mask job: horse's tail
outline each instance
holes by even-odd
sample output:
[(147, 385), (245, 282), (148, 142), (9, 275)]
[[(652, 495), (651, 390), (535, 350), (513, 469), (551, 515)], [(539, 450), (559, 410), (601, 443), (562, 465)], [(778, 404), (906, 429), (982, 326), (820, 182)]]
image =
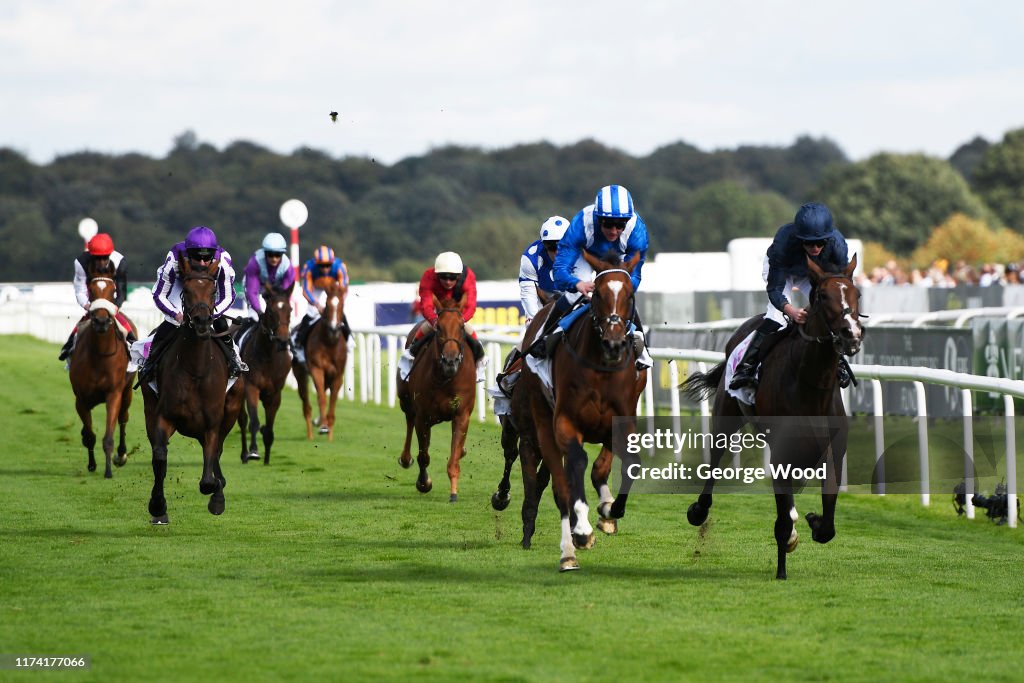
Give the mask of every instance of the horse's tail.
[(712, 395), (716, 390), (725, 372), (725, 360), (716, 365), (709, 371), (705, 373), (699, 372), (692, 373), (680, 386), (689, 399), (696, 402), (706, 399)]

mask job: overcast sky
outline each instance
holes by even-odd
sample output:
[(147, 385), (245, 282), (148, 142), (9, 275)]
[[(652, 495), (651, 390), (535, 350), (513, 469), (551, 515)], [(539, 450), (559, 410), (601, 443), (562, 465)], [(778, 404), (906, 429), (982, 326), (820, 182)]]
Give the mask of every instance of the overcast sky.
[(830, 137), (854, 160), (878, 151), (923, 152), (944, 157), (977, 135), (997, 142), (1007, 130), (1024, 127), (1024, 3), (1016, 1), (698, 2), (694, 0), (565, 2), (557, 0), (407, 2), (302, 0), (3, 0), (0, 4), (0, 142), (44, 164), (57, 155), (85, 150), (165, 156), (176, 136), (187, 130), (220, 148), (242, 138), (284, 154), (306, 145), (337, 157), (360, 154), (388, 163), (450, 143), (493, 149), (544, 140), (563, 146), (589, 137), (637, 156), (682, 139), (705, 150), (748, 144), (789, 145), (800, 134)]

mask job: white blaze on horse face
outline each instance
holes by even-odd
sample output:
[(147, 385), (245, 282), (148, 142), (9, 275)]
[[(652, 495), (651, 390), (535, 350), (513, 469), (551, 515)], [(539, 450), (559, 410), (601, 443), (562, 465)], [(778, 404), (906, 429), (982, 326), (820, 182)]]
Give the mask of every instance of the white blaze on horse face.
[(623, 286), (623, 282), (619, 281), (610, 281), (608, 284), (608, 289), (614, 294), (612, 305), (612, 311), (617, 310), (617, 301), (618, 297), (622, 290)]
[(97, 288), (100, 293), (104, 292), (107, 286), (107, 282), (103, 280), (96, 280), (95, 283)]
[(332, 308), (332, 313), (330, 322), (332, 326), (337, 326), (341, 324), (340, 313), (340, 298), (336, 295), (330, 297), (329, 302)]
[[(847, 313), (844, 318), (849, 326), (854, 339), (859, 339), (861, 335), (861, 328), (857, 321), (853, 318), (852, 313)], [(847, 304), (846, 295), (847, 286), (844, 284), (839, 284), (840, 296), (840, 300), (844, 310), (852, 311), (852, 308)]]

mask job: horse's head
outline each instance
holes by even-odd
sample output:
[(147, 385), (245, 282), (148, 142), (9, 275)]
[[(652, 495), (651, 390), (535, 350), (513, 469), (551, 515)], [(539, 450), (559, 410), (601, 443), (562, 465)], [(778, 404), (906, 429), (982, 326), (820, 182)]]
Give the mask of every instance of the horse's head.
[(592, 295), (590, 312), (592, 325), (599, 336), (605, 362), (611, 364), (619, 364), (630, 345), (628, 334), (629, 324), (633, 317), (635, 303), (634, 292), (630, 275), (640, 259), (639, 251), (630, 261), (624, 263), (616, 257), (612, 260), (601, 260), (584, 251), (584, 257), (596, 273)]
[(212, 334), (219, 259), (215, 259), (205, 266), (193, 266), (187, 257), (179, 260), (179, 271), (181, 275), (183, 322), (194, 329), (197, 335), (202, 338), (209, 338)]
[(89, 313), (91, 325), (96, 332), (105, 334), (110, 327), (118, 308), (115, 303), (116, 284), (114, 279), (115, 269), (113, 263), (106, 259), (104, 265), (100, 265), (94, 261), (88, 270), (87, 278), (90, 303)]
[(434, 306), (438, 316), (435, 326), (435, 343), (437, 344), (438, 358), (443, 374), (446, 378), (454, 377), (460, 368), (464, 357), (464, 351), (465, 323), (463, 319), (463, 312), (467, 299), (465, 292), (458, 302), (447, 296), (443, 301), (434, 296)]
[(812, 331), (820, 341), (831, 341), (838, 354), (852, 356), (859, 352), (863, 340), (864, 330), (860, 322), (859, 304), (860, 292), (852, 280), (852, 276), (857, 264), (857, 258), (855, 254), (847, 267), (840, 272), (831, 273), (825, 271), (808, 257), (809, 274), (812, 285), (811, 303), (806, 324), (809, 335)]
[(287, 348), (289, 344), (290, 324), (292, 309), (290, 298), (294, 287), (294, 283), (286, 289), (279, 288), (268, 283), (264, 283), (262, 294), (265, 304), (265, 309), (260, 318), (260, 325), (263, 332), (281, 349)]
[(336, 343), (342, 334), (344, 315), (344, 304), (346, 292), (346, 287), (337, 281), (331, 281), (324, 290), (325, 294), (324, 309), (321, 316), (320, 323), (324, 327), (328, 340), (332, 345)]

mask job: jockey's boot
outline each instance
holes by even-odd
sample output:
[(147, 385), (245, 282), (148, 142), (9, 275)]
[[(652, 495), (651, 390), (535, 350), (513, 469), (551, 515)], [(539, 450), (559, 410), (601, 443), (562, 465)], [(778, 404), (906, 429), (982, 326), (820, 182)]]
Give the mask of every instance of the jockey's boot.
[(77, 330), (75, 330), (70, 335), (61, 350), (58, 359), (62, 361), (67, 360), (72, 350)]
[(756, 330), (752, 339), (745, 351), (743, 358), (737, 367), (729, 388), (735, 390), (745, 387), (757, 388), (757, 376), (756, 378), (760, 347), (767, 335), (760, 330)]
[(427, 333), (415, 339), (407, 350), (410, 356), (415, 357), (419, 351), (429, 340), (433, 335), (433, 333)]
[(465, 337), (472, 351), (474, 357), (476, 368), (476, 379), (477, 383), (485, 381), (485, 370), (488, 360), (481, 342), (471, 335), (467, 333)]
[(558, 345), (562, 340), (564, 336), (564, 329), (560, 326), (555, 326), (551, 333), (544, 339), (544, 357), (551, 358), (554, 354)]
[(847, 360), (841, 357), (839, 360), (837, 370), (837, 380), (840, 387), (844, 389), (850, 386), (851, 383), (856, 383), (856, 380), (850, 367)]
[(239, 377), (243, 371), (249, 370), (246, 364), (242, 362), (233, 343), (229, 337), (223, 337), (218, 339), (227, 361), (229, 378), (232, 379)]

